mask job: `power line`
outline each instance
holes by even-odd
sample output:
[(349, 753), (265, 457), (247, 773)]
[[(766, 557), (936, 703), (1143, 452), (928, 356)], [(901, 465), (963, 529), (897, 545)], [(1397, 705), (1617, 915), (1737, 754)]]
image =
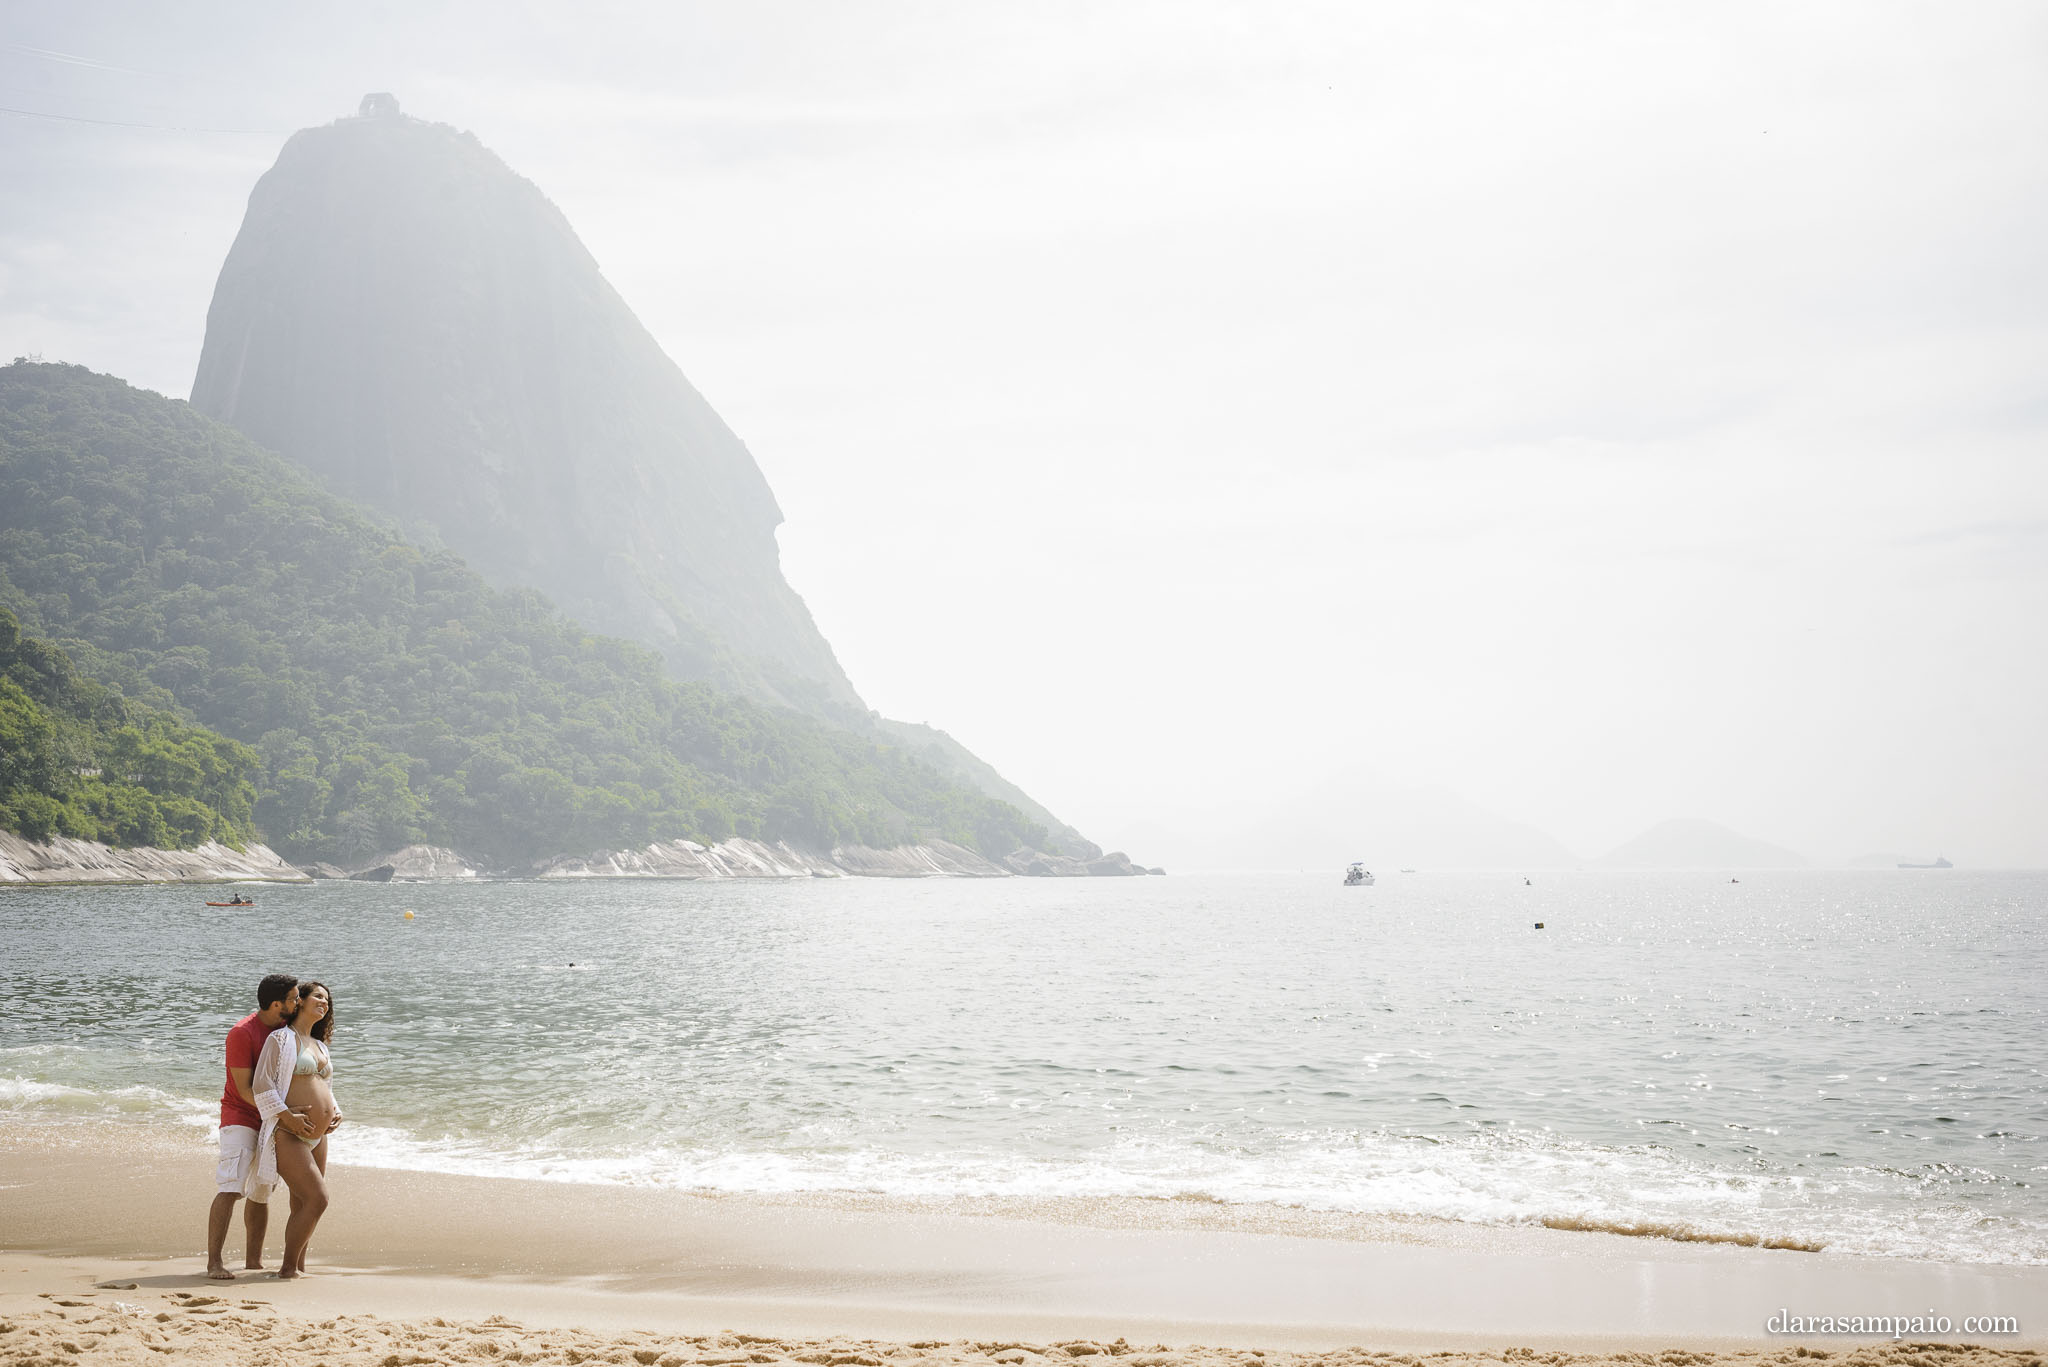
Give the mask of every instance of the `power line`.
[(269, 130), (218, 128), (117, 121), (26, 110), (0, 106), (0, 113), (24, 118), (61, 121), (111, 127), (193, 133), (261, 136), (283, 136), (288, 130)]
[[(285, 130), (267, 130), (219, 128), (122, 121), (61, 114), (0, 106), (0, 113), (25, 118), (78, 123), (98, 126), (187, 133), (260, 136), (281, 136)], [(83, 56), (8, 41), (0, 43), (6, 50), (47, 60), (95, 70), (167, 80), (183, 80), (173, 74), (123, 66)]]
[(166, 79), (180, 79), (167, 73), (150, 71), (122, 66), (72, 54), (64, 53), (13, 42), (7, 42), (1, 45), (12, 51), (62, 63), (98, 70)]

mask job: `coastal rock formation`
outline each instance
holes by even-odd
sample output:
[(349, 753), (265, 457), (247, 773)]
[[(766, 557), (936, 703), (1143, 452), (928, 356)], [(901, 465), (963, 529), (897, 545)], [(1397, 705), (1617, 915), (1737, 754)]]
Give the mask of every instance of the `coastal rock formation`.
[[(709, 845), (685, 839), (655, 843), (641, 848), (550, 858), (522, 871), (502, 870), (499, 876), (565, 878), (791, 879), (808, 877), (961, 878), (1129, 876), (1163, 872), (1136, 865), (1122, 851), (1087, 859), (1056, 856), (1023, 847), (997, 864), (968, 848), (938, 839), (881, 849), (860, 845), (837, 845), (824, 854), (790, 844), (737, 837)], [(344, 876), (359, 881), (425, 881), (471, 879), (493, 875), (481, 862), (433, 846), (414, 846), (380, 857)]]
[(835, 846), (827, 856), (802, 850), (781, 841), (773, 844), (736, 837), (710, 846), (687, 840), (655, 843), (642, 849), (607, 852), (583, 858), (557, 858), (535, 867), (535, 875), (544, 878), (654, 877), (694, 879), (836, 877), (1008, 877), (1009, 872), (963, 847), (938, 840), (884, 850), (856, 845)]
[(661, 841), (641, 849), (605, 852), (585, 857), (559, 857), (534, 866), (534, 875), (544, 878), (638, 877), (698, 878), (796, 878), (812, 876), (841, 876), (844, 872), (816, 857), (803, 854), (786, 844), (735, 838), (709, 847), (690, 840)]
[(1141, 876), (1153, 871), (1133, 863), (1125, 853), (1119, 851), (1088, 858), (1064, 857), (1026, 848), (1021, 848), (1004, 858), (1003, 863), (1014, 873), (1025, 876), (1042, 877), (1103, 876)]
[(115, 848), (97, 842), (58, 837), (46, 842), (34, 842), (12, 833), (0, 831), (0, 884), (38, 884), (263, 881), (306, 882), (307, 876), (281, 859), (265, 845), (251, 844), (241, 851), (212, 841), (192, 849)]
[(483, 865), (448, 848), (426, 845), (411, 845), (377, 859), (346, 876), (355, 881), (437, 881), (475, 878), (486, 874)]
[(1010, 871), (989, 861), (970, 849), (943, 841), (933, 840), (918, 844), (879, 849), (857, 845), (836, 846), (829, 855), (834, 865), (852, 875), (867, 877), (960, 877), (993, 878), (1010, 876)]

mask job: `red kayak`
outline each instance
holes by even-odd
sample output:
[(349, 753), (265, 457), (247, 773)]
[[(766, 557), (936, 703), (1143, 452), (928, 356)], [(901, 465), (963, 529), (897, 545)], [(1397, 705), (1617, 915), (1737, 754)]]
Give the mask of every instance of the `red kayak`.
[(252, 899), (242, 901), (218, 902), (209, 901), (205, 904), (210, 907), (251, 907), (256, 906)]

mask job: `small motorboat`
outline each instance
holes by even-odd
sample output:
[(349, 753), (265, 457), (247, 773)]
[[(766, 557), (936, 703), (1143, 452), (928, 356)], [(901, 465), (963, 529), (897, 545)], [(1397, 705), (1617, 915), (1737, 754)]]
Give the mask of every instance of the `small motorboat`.
[(1343, 881), (1345, 886), (1373, 885), (1375, 881), (1374, 875), (1363, 867), (1362, 861), (1354, 861), (1348, 867)]

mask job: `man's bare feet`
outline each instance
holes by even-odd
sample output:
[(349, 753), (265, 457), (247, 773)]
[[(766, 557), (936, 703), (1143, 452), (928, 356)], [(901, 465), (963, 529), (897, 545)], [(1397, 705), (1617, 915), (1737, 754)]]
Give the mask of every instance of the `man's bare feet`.
[(287, 1280), (296, 1279), (303, 1275), (301, 1272), (282, 1268), (275, 1274), (277, 1280)]
[(212, 1280), (221, 1281), (232, 1281), (237, 1279), (235, 1273), (221, 1264), (213, 1264), (207, 1270), (207, 1277)]

